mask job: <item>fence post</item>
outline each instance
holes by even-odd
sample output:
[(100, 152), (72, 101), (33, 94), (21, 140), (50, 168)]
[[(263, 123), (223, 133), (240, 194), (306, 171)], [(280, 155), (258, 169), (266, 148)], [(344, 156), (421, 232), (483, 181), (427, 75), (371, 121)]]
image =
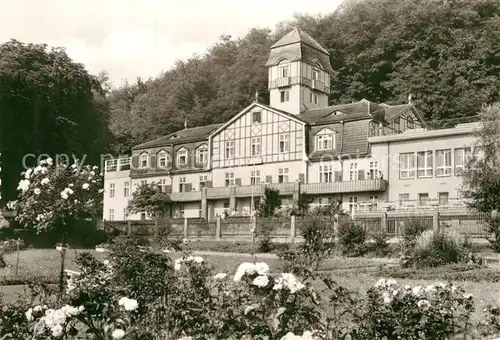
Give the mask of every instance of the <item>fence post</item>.
[(440, 230), (439, 216), (439, 212), (438, 209), (436, 209), (433, 214), (433, 229), (435, 232), (439, 232)]
[(388, 232), (387, 225), (387, 213), (385, 212), (383, 212), (381, 216), (381, 231), (384, 231), (382, 232), (386, 233)]
[(217, 217), (216, 222), (216, 237), (217, 241), (220, 241), (221, 239), (221, 218), (219, 217)]
[(296, 216), (294, 215), (292, 215), (290, 221), (290, 227), (291, 227), (290, 231), (291, 243), (295, 243), (296, 231)]
[(187, 218), (184, 218), (184, 238), (186, 238), (187, 240), (188, 236), (188, 222)]
[(131, 222), (129, 219), (127, 222), (127, 234), (130, 235), (131, 235), (132, 231)]

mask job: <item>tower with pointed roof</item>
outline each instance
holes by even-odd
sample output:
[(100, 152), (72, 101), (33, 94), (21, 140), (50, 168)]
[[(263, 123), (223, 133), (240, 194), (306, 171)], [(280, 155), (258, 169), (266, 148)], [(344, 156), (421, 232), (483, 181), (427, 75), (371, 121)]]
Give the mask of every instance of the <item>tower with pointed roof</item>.
[(328, 96), (330, 92), (330, 77), (333, 72), (330, 62), (329, 52), (308, 34), (298, 28), (294, 29), (274, 44), (271, 48), (269, 57), (266, 63), (268, 70), (268, 86), (270, 93), (270, 106), (297, 115), (304, 111), (328, 106)]

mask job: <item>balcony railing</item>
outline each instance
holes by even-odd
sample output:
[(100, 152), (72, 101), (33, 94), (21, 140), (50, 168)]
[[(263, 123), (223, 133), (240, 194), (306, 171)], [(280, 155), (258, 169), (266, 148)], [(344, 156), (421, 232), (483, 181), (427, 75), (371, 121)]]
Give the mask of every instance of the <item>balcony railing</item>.
[(313, 79), (311, 83), (311, 84), (312, 89), (321, 90), (319, 91), (324, 91), (324, 83), (316, 79)]
[(382, 179), (371, 179), (367, 180), (347, 181), (336, 182), (320, 183), (311, 183), (302, 185), (302, 192), (306, 194), (316, 194), (339, 193), (361, 192), (374, 191), (385, 191), (387, 188), (387, 181)]
[(216, 187), (214, 188), (207, 188), (207, 198), (210, 198), (229, 197), (230, 193), (231, 187)]
[(440, 210), (445, 210), (462, 209), (467, 207), (467, 201), (462, 199), (451, 199), (438, 201), (440, 199), (428, 199), (424, 200), (385, 201), (377, 201), (359, 202), (357, 210), (359, 212), (372, 212), (395, 211), (409, 211)]
[(169, 194), (170, 197), (172, 201), (178, 202), (199, 201), (201, 200), (201, 192), (199, 191), (193, 191), (189, 192), (174, 192)]
[(262, 185), (256, 184), (258, 185), (240, 186), (235, 187), (235, 195), (241, 197), (259, 196), (263, 195), (263, 189)]
[(130, 157), (126, 157), (126, 158), (115, 159), (107, 160), (105, 162), (105, 171), (107, 172), (122, 171), (130, 170)]
[(271, 184), (267, 184), (267, 186), (273, 189), (278, 190), (280, 194), (285, 195), (289, 194), (293, 194), (297, 187), (297, 184), (293, 183), (269, 183)]
[(275, 83), (276, 87), (285, 87), (290, 86), (290, 77), (281, 77), (283, 78), (279, 78), (275, 79)]

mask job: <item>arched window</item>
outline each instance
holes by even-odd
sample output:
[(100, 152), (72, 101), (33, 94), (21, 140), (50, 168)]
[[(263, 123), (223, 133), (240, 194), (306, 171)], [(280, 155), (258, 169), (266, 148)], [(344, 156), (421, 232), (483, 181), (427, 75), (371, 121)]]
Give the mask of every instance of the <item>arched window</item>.
[(289, 59), (284, 59), (279, 62), (279, 78), (285, 78), (290, 76), (290, 64), (288, 60)]
[(157, 167), (159, 168), (163, 168), (163, 169), (167, 168), (169, 161), (168, 163), (169, 153), (164, 150), (162, 150), (158, 153), (157, 158)]
[(208, 160), (208, 148), (206, 144), (203, 144), (197, 148), (196, 153), (196, 159), (198, 164), (206, 164)]
[(177, 152), (177, 165), (180, 166), (187, 166), (188, 162), (188, 151), (186, 148), (182, 147)]
[(146, 153), (142, 153), (139, 158), (139, 168), (141, 169), (145, 169), (149, 167), (149, 155)]
[(337, 149), (336, 148), (336, 143), (335, 132), (332, 130), (325, 128), (318, 132), (315, 137), (316, 139), (316, 150), (320, 151)]

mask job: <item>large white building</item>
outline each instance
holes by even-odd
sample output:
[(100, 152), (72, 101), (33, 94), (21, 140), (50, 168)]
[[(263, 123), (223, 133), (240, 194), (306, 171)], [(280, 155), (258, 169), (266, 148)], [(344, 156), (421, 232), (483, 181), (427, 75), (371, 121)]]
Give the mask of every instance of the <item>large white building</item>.
[(234, 115), (232, 119), (222, 124), (185, 129), (134, 147), (131, 157), (107, 160), (105, 170), (104, 220), (142, 219), (146, 215), (127, 216), (126, 209), (133, 191), (141, 183), (156, 183), (169, 194), (172, 217), (199, 217), (211, 219), (225, 211), (249, 215), (252, 196), (257, 203), (266, 185), (278, 189), (284, 203), (292, 204), (301, 195), (308, 195), (315, 204), (326, 204), (333, 200), (341, 200), (345, 210), (374, 209), (390, 202), (404, 205), (413, 202), (424, 204), (432, 199), (445, 206), (459, 197), (459, 189), (465, 157), (471, 151), (476, 124), (463, 124), (450, 129), (428, 130), (421, 116), (412, 104), (394, 105), (379, 104), (364, 100), (348, 104), (328, 106), (332, 70), (328, 52), (305, 32), (295, 29), (272, 46), (266, 66), (269, 74), (270, 106), (255, 101)]

